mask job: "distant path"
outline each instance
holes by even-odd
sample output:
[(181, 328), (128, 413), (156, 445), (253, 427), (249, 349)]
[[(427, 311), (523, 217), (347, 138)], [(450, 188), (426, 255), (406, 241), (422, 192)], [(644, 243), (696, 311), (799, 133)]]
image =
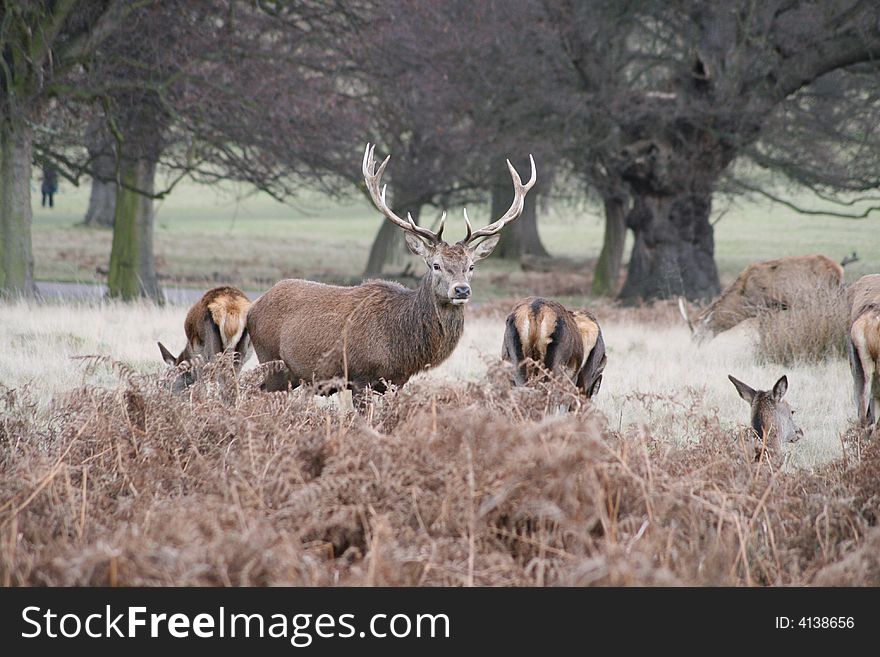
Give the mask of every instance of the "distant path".
[[(73, 283), (66, 282), (36, 282), (37, 288), (41, 296), (45, 299), (84, 300), (100, 301), (107, 294), (107, 286), (103, 284)], [(167, 302), (171, 304), (189, 306), (196, 302), (208, 288), (164, 287), (164, 291)]]

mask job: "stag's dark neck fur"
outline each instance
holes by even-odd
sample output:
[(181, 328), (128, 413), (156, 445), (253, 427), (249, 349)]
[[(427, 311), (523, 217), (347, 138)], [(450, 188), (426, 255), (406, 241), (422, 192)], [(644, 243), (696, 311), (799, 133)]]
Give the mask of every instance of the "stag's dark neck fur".
[(407, 378), (430, 365), (434, 366), (445, 360), (457, 346), (463, 331), (464, 323), (464, 306), (441, 302), (434, 291), (430, 271), (422, 279), (419, 286), (414, 290), (407, 290), (401, 296), (401, 303), (396, 316), (389, 317), (392, 337), (401, 361), (401, 370), (405, 371)]

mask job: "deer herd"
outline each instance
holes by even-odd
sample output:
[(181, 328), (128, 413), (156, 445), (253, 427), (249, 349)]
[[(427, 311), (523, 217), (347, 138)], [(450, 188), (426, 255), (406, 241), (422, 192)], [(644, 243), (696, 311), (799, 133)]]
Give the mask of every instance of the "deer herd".
[[(471, 299), (471, 283), (476, 263), (490, 255), (498, 243), (501, 231), (522, 214), (525, 197), (536, 181), (535, 163), (530, 155), (531, 176), (525, 184), (508, 159), (507, 164), (514, 187), (514, 199), (505, 215), (475, 232), (465, 209), (466, 236), (452, 245), (442, 239), (446, 214), (442, 215), (436, 232), (416, 224), (410, 215), (400, 217), (388, 206), (382, 178), (390, 155), (377, 168), (373, 146), (367, 145), (361, 167), (367, 191), (377, 209), (403, 231), (408, 250), (425, 261), (427, 269), (416, 290), (384, 280), (369, 280), (357, 286), (345, 287), (298, 279), (281, 280), (251, 304), (246, 295), (235, 287), (219, 287), (208, 291), (188, 312), (184, 325), (187, 344), (177, 357), (159, 342), (163, 360), (178, 371), (172, 385), (176, 393), (196, 382), (199, 364), (230, 353), (236, 374), (253, 351), (260, 363), (281, 362), (267, 374), (261, 388), (279, 392), (308, 382), (322, 395), (350, 389), (357, 406), (362, 405), (371, 391), (381, 393), (390, 385), (401, 386), (417, 373), (441, 363), (451, 355), (464, 331), (464, 308)], [(516, 302), (506, 321), (501, 357), (513, 366), (513, 384), (519, 386), (543, 377), (567, 378), (587, 400), (598, 394), (607, 360), (604, 338), (596, 317), (586, 310), (570, 310), (554, 300), (532, 297)], [(695, 340), (703, 341), (754, 316), (760, 307), (787, 308), (793, 290), (824, 288), (839, 292), (844, 285), (844, 267), (821, 254), (783, 258), (750, 265), (709, 306), (694, 314), (681, 298), (678, 307)], [(880, 402), (880, 273), (864, 276), (846, 290), (849, 307), (849, 354), (858, 420), (867, 427), (877, 425)], [(782, 442), (796, 442), (803, 436), (785, 399), (789, 381), (783, 375), (770, 390), (757, 390), (729, 375), (738, 395), (751, 406), (751, 427), (761, 448), (778, 449)]]

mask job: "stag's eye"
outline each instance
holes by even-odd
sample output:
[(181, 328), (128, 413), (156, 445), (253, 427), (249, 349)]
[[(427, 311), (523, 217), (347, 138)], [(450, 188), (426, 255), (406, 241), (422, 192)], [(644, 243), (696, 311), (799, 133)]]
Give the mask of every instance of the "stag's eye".
[(474, 270), (474, 266), (472, 263), (469, 267), (469, 271), (473, 271)]
[(433, 269), (436, 271), (440, 271), (441, 269), (440, 265), (438, 263), (434, 263), (433, 265)]

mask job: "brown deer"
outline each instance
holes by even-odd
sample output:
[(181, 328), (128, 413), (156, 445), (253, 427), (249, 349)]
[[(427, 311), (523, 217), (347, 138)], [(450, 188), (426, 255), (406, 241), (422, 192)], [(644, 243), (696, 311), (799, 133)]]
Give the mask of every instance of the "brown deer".
[(515, 369), (514, 378), (516, 385), (521, 385), (541, 374), (528, 361), (539, 363), (547, 370), (555, 375), (567, 375), (587, 398), (591, 398), (598, 392), (607, 360), (602, 332), (594, 315), (587, 311), (571, 311), (557, 302), (538, 297), (531, 297), (517, 303), (507, 318), (501, 359), (514, 363)]
[(864, 275), (849, 288), (848, 293), (851, 304), (849, 339), (849, 357), (854, 386), (854, 395), (859, 422), (867, 427), (877, 423), (880, 404), (880, 274)]
[(740, 397), (751, 406), (751, 425), (758, 442), (757, 450), (758, 456), (765, 448), (771, 452), (779, 453), (782, 442), (796, 442), (803, 437), (803, 431), (794, 422), (794, 412), (783, 398), (788, 388), (788, 378), (784, 375), (776, 382), (771, 390), (756, 390), (729, 374), (728, 377), (735, 387)]
[[(248, 331), (260, 362), (282, 360), (287, 370), (266, 375), (265, 390), (280, 390), (306, 382), (342, 381), (359, 399), (366, 387), (382, 393), (388, 384), (403, 385), (413, 374), (444, 361), (456, 347), (464, 327), (464, 306), (471, 298), (470, 282), (476, 262), (488, 256), (499, 242), (501, 229), (521, 215), (526, 194), (536, 182), (534, 161), (530, 155), (531, 177), (524, 185), (514, 167), (507, 161), (514, 188), (514, 199), (507, 213), (481, 230), (473, 231), (465, 210), (466, 237), (452, 246), (442, 240), (445, 212), (437, 232), (416, 225), (409, 215), (405, 221), (386, 205), (385, 188), (379, 186), (390, 155), (376, 168), (373, 146), (367, 145), (361, 167), (367, 189), (376, 208), (389, 220), (403, 230), (409, 251), (423, 258), (428, 268), (417, 289), (410, 289), (391, 281), (369, 280), (355, 287), (343, 287), (296, 279), (281, 280), (254, 303), (248, 316)], [(331, 393), (337, 389), (329, 386), (319, 392)]]
[(760, 309), (768, 307), (786, 308), (790, 303), (791, 296), (799, 290), (821, 289), (832, 290), (841, 289), (844, 281), (844, 271), (842, 265), (823, 255), (811, 255), (786, 257), (750, 265), (707, 307), (694, 316), (689, 312), (684, 299), (679, 297), (679, 310), (696, 340), (701, 341), (734, 327), (745, 320), (756, 316)]
[[(208, 362), (217, 355), (226, 352), (233, 352), (235, 367), (237, 372), (250, 355), (250, 342), (246, 329), (246, 318), (251, 305), (246, 295), (235, 287), (222, 286), (209, 290), (188, 311), (184, 324), (186, 345), (176, 358), (160, 341), (158, 345), (163, 359), (169, 366), (176, 367), (185, 362), (192, 363), (198, 357), (204, 362)], [(197, 368), (191, 367), (175, 379), (172, 389), (177, 392), (194, 383), (197, 377)]]

